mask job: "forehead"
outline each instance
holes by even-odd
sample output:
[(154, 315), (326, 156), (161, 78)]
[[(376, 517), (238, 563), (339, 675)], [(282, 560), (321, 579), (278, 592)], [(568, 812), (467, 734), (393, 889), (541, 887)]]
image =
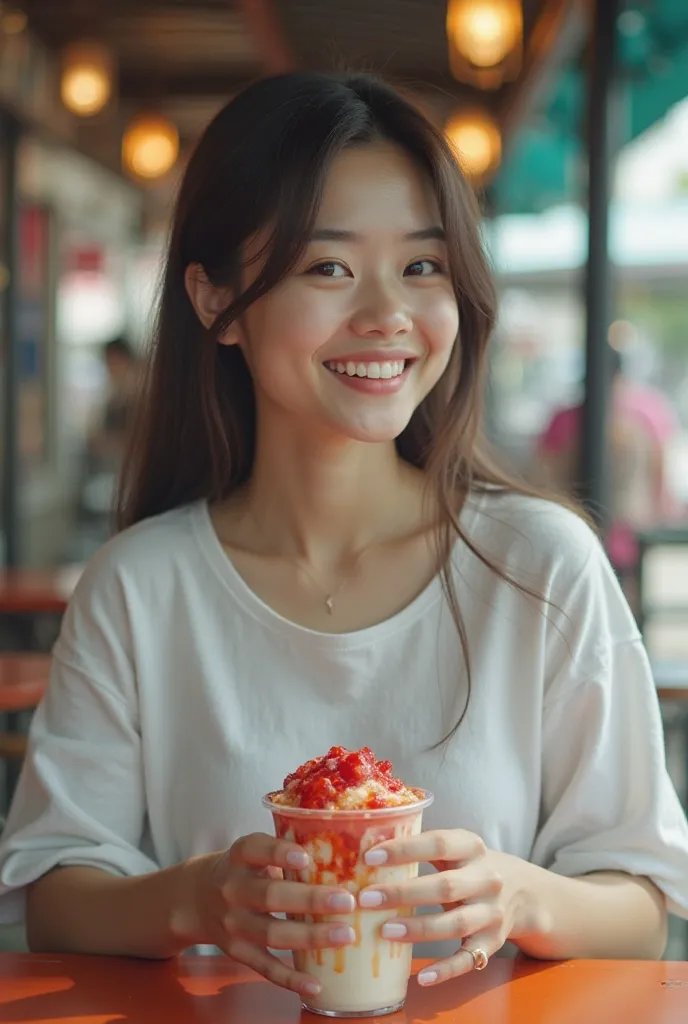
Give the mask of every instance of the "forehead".
[(438, 204), (431, 182), (409, 155), (403, 150), (389, 143), (380, 142), (352, 147), (343, 151), (334, 159), (325, 181), (323, 196), (316, 223), (320, 227), (346, 228), (368, 234), (378, 228), (394, 229), (399, 232), (408, 232), (440, 223)]

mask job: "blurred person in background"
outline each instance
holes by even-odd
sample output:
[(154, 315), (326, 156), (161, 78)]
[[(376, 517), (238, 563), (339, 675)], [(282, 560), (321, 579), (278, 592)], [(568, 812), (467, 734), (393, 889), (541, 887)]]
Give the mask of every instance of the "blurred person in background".
[(140, 362), (132, 345), (124, 336), (117, 336), (102, 347), (102, 358), (107, 372), (107, 381), (105, 391), (88, 431), (84, 450), (79, 484), (75, 526), (63, 556), (66, 561), (82, 561), (88, 559), (108, 538), (112, 531), (112, 513), (116, 483), (124, 458), (134, 415), (140, 375)]
[[(611, 349), (612, 367), (610, 446), (611, 479), (609, 516), (610, 524), (605, 543), (610, 560), (625, 588), (630, 593), (638, 558), (638, 533), (669, 522), (677, 517), (679, 503), (671, 486), (667, 469), (668, 447), (678, 431), (677, 418), (666, 396), (656, 389), (629, 379), (625, 374), (622, 356), (616, 349)], [(556, 410), (536, 446), (533, 475), (539, 485), (561, 495), (572, 495), (576, 492), (583, 406), (579, 404)]]
[(119, 472), (131, 425), (139, 379), (139, 361), (133, 348), (125, 337), (118, 337), (103, 345), (103, 359), (107, 373), (107, 389), (104, 401), (90, 432), (87, 445), (89, 460), (99, 468)]

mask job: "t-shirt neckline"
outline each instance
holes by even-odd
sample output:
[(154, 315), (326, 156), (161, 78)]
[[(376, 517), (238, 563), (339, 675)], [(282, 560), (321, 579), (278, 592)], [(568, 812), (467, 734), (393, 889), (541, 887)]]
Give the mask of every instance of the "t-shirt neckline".
[[(286, 618), (261, 599), (244, 580), (221, 543), (214, 529), (207, 500), (203, 499), (192, 507), (192, 521), (196, 539), (208, 564), (225, 589), (245, 611), (267, 628), (295, 642), (306, 641), (309, 645), (334, 650), (361, 648), (384, 640), (389, 636), (407, 629), (429, 611), (443, 596), (442, 582), (438, 572), (420, 593), (406, 606), (386, 620), (353, 632), (337, 633), (326, 633), (307, 628)], [(476, 496), (468, 496), (460, 515), (461, 526), (468, 531), (477, 512)], [(452, 559), (454, 569), (466, 549), (459, 539), (454, 548)]]

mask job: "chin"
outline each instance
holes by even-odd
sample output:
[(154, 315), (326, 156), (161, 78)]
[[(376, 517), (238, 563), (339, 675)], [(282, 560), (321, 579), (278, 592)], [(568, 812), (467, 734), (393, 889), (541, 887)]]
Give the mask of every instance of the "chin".
[(396, 420), (393, 422), (361, 424), (343, 423), (333, 424), (335, 431), (342, 436), (354, 441), (373, 444), (379, 444), (392, 443), (401, 435), (408, 425), (410, 417)]

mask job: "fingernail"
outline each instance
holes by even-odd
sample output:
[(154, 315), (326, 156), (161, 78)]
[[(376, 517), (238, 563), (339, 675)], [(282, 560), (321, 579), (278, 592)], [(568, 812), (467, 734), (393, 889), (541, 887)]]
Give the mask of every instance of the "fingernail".
[(436, 982), (438, 977), (437, 972), (433, 971), (422, 971), (418, 976), (418, 982), (421, 986), (425, 986), (430, 985)]
[(287, 854), (286, 860), (289, 865), (295, 868), (303, 869), (307, 867), (309, 862), (308, 854), (304, 851), (300, 851), (298, 852), (291, 852)]
[(373, 849), (374, 850), (367, 851), (364, 856), (365, 863), (371, 866), (377, 866), (386, 863), (388, 859), (388, 855), (385, 850)]
[(321, 986), (315, 982), (305, 982), (302, 987), (303, 992), (309, 995), (318, 995), (321, 991)]
[(356, 939), (356, 934), (353, 928), (347, 925), (339, 925), (333, 928), (332, 928), (329, 934), (330, 940), (337, 945), (346, 945), (354, 943)]
[(327, 902), (329, 908), (333, 910), (344, 912), (352, 912), (355, 908), (355, 898), (349, 893), (340, 892), (330, 895)]
[(392, 940), (400, 939), (407, 935), (407, 927), (401, 923), (395, 922), (388, 922), (383, 925), (382, 932), (383, 939), (384, 938)]
[(384, 901), (384, 896), (381, 891), (362, 891), (359, 896), (359, 905), (364, 908), (371, 908), (380, 906)]

